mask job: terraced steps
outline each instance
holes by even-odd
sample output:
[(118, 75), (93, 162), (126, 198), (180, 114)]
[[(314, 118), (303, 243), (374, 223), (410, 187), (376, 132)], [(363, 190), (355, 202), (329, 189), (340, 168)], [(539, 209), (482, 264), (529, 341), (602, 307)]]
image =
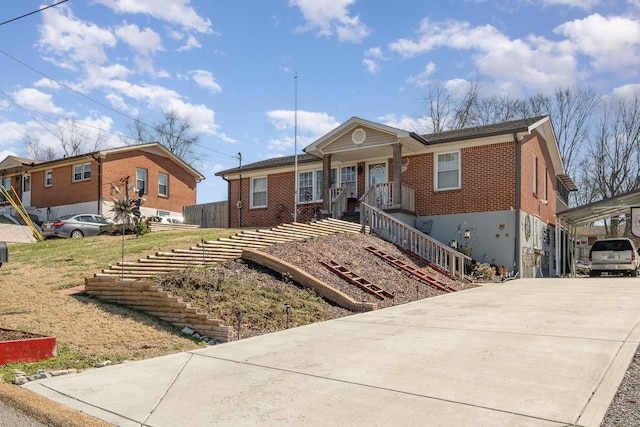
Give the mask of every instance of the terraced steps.
[[(178, 270), (198, 267), (241, 257), (243, 249), (247, 248), (258, 249), (280, 243), (284, 243), (292, 241), (302, 241), (310, 238), (347, 233), (362, 233), (362, 225), (330, 218), (327, 218), (316, 222), (308, 223), (293, 223), (283, 224), (270, 229), (246, 230), (240, 232), (227, 238), (223, 238), (213, 241), (206, 241), (185, 249), (175, 249), (171, 251), (160, 251), (134, 262), (119, 262), (95, 274), (94, 277), (105, 278), (111, 278), (115, 280), (132, 281), (144, 279)], [(365, 229), (366, 234), (370, 231)]]

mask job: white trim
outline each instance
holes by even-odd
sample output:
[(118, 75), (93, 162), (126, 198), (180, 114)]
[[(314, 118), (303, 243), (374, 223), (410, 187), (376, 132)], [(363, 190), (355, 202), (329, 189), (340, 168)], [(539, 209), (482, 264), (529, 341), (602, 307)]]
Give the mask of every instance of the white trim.
[[(448, 151), (434, 152), (433, 156), (434, 166), (434, 174), (433, 183), (434, 191), (445, 191), (461, 189), (462, 169), (461, 160), (461, 150), (454, 150)], [(454, 187), (448, 187), (440, 188), (439, 183), (438, 175), (439, 171), (439, 156), (446, 155), (448, 154), (457, 154), (457, 177), (458, 185)]]
[[(46, 169), (44, 172), (44, 183), (43, 183), (45, 188), (48, 188), (52, 187), (53, 183), (53, 169)], [(49, 183), (47, 183), (48, 179), (47, 178), (47, 173), (50, 173), (51, 177), (51, 179)]]
[[(160, 172), (159, 170), (158, 175), (158, 196), (168, 198), (169, 196), (169, 188), (170, 174), (169, 174), (165, 172)], [(163, 194), (160, 189), (161, 185), (160, 176), (166, 176), (166, 183), (164, 184), (165, 188), (165, 192)]]
[(533, 195), (537, 195), (538, 191), (538, 160), (537, 156), (533, 153), (532, 177), (533, 181), (532, 183)]
[[(250, 192), (250, 208), (266, 208), (268, 205), (268, 175), (266, 176), (256, 177), (250, 178), (250, 186), (249, 190)], [(254, 205), (254, 181), (264, 179), (265, 183), (265, 191), (264, 189), (265, 197), (265, 201), (264, 205)]]
[[(85, 162), (83, 163), (74, 163), (71, 168), (72, 172), (72, 182), (76, 182), (87, 181), (91, 179), (91, 162)], [(80, 178), (76, 180), (76, 168), (80, 166)], [(86, 172), (90, 173), (88, 177), (86, 177)], [(86, 169), (87, 164), (88, 166), (88, 172)]]

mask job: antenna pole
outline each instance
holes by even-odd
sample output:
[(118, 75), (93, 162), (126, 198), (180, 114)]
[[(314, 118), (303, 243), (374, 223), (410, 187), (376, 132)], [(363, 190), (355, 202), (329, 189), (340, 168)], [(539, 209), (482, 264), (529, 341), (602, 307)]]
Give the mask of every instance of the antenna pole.
[(294, 211), (293, 218), (294, 222), (297, 222), (297, 210), (298, 188), (298, 164), (297, 141), (297, 82), (297, 73), (295, 73), (294, 78), (294, 142), (294, 185), (295, 189), (294, 200)]

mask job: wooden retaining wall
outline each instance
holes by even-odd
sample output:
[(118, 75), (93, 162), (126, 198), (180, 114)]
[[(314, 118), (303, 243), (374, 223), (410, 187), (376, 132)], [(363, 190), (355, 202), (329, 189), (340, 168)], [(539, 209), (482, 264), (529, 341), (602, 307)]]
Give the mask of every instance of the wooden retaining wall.
[(233, 327), (224, 325), (222, 320), (211, 318), (208, 314), (198, 312), (196, 308), (169, 293), (158, 288), (150, 281), (123, 282), (107, 278), (94, 277), (85, 279), (85, 292), (101, 299), (119, 303), (139, 310), (158, 317), (180, 328), (188, 327), (206, 337), (214, 338), (220, 342), (227, 342), (232, 340), (233, 334)]
[(354, 312), (358, 312), (371, 311), (377, 309), (377, 303), (365, 303), (357, 301), (346, 294), (330, 286), (311, 275), (289, 263), (258, 250), (252, 249), (243, 249), (242, 254), (242, 258), (256, 263), (282, 274), (289, 275), (292, 280), (300, 284), (313, 290), (324, 298), (335, 303), (339, 306)]

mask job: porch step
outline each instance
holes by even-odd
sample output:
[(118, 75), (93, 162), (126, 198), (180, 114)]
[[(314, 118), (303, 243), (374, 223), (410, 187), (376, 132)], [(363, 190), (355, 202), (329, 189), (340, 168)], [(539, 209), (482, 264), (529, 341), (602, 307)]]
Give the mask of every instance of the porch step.
[(360, 212), (345, 212), (340, 219), (344, 221), (355, 223), (360, 223)]
[(390, 298), (394, 298), (394, 295), (372, 283), (366, 279), (347, 269), (347, 268), (332, 260), (320, 261), (321, 264), (348, 282), (353, 284), (366, 292), (367, 292), (379, 299)]
[[(174, 249), (170, 251), (160, 251), (134, 262), (112, 264), (93, 276), (103, 278), (109, 278), (132, 281), (168, 273), (172, 271), (201, 267), (224, 261), (241, 257), (243, 248), (259, 248), (281, 243), (296, 241), (304, 241), (312, 238), (335, 234), (352, 233), (360, 233), (364, 230), (360, 225), (330, 218), (326, 218), (313, 223), (297, 223), (283, 224), (270, 229), (245, 230), (227, 238), (223, 238), (213, 241), (205, 241), (184, 249)], [(370, 228), (366, 227), (364, 232), (368, 233)]]
[(448, 287), (448, 285), (440, 281), (436, 278), (430, 275), (423, 270), (415, 268), (400, 260), (372, 246), (364, 248), (369, 252), (388, 262), (395, 267), (413, 276), (423, 283), (442, 291), (447, 292), (455, 292), (455, 289)]

